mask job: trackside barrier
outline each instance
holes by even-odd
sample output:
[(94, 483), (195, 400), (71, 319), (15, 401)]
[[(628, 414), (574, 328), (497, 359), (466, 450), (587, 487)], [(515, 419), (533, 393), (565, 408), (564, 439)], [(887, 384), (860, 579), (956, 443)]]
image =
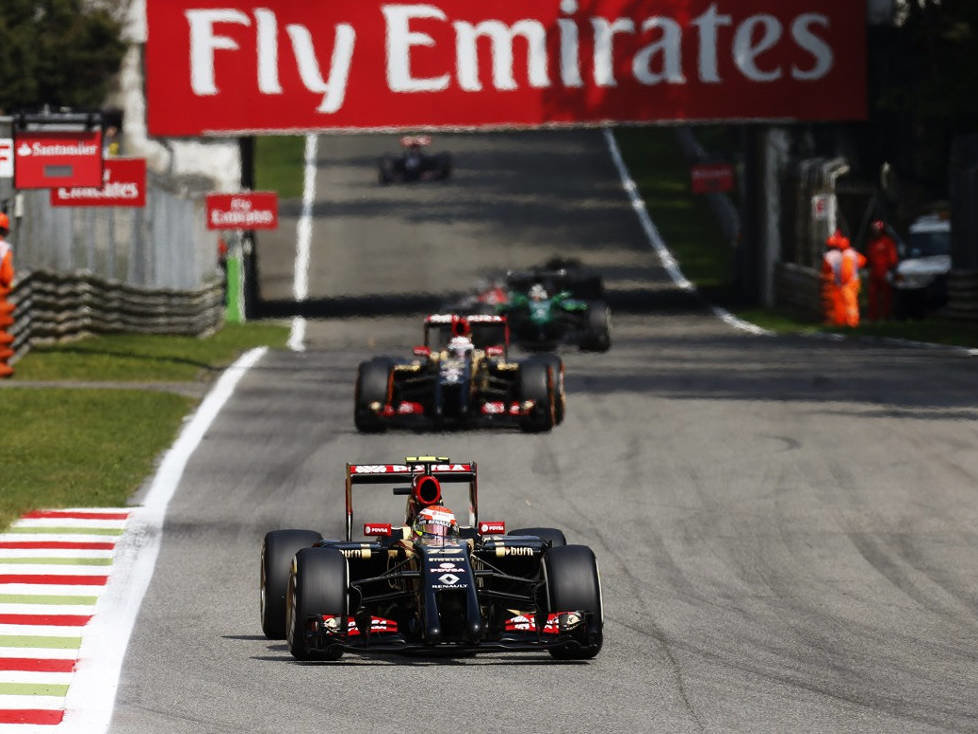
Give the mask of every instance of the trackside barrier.
[(33, 344), (54, 342), (86, 334), (121, 332), (190, 335), (201, 335), (217, 329), (223, 323), (225, 307), (224, 283), (217, 279), (196, 290), (183, 290), (138, 288), (116, 281), (106, 280), (85, 272), (65, 274), (36, 270), (25, 275), (16, 282), (8, 299), (15, 305), (13, 325), (7, 328), (12, 337), (13, 362), (27, 353)]
[(949, 273), (947, 282), (948, 296), (948, 306), (940, 313), (951, 318), (973, 321), (978, 321), (978, 271), (953, 270)]

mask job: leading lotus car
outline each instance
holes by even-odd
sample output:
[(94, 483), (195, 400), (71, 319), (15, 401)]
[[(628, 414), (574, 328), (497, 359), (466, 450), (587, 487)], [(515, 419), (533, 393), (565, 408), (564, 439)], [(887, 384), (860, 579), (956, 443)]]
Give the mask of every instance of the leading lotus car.
[[(586, 659), (596, 656), (603, 644), (603, 611), (599, 572), (594, 554), (588, 546), (567, 544), (563, 532), (554, 528), (521, 528), (506, 533), (504, 522), (479, 520), (477, 463), (432, 456), (410, 458), (394, 464), (346, 464), (346, 537), (341, 540), (324, 539), (318, 531), (291, 529), (268, 532), (262, 545), (260, 586), (261, 624), (267, 639), (287, 639), (290, 652), (299, 660), (338, 660), (345, 652), (376, 653), (466, 654), (505, 651), (546, 651), (556, 659)], [(365, 522), (362, 541), (353, 539), (353, 489), (363, 487), (408, 497), (404, 522)], [(443, 504), (442, 484), (467, 484), (469, 507), (465, 525)]]

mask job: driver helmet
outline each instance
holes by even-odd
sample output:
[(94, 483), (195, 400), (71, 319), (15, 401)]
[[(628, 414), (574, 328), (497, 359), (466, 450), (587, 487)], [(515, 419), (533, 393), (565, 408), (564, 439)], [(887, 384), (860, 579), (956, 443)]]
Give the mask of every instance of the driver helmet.
[(470, 338), (462, 336), (456, 336), (449, 341), (448, 350), (450, 356), (458, 358), (464, 358), (467, 354), (473, 350), (473, 344)]
[(538, 301), (546, 300), (548, 297), (548, 293), (542, 284), (536, 283), (529, 290), (528, 295), (531, 300)]
[(435, 544), (442, 543), (447, 539), (454, 539), (459, 537), (459, 528), (455, 516), (449, 508), (439, 505), (432, 505), (419, 511), (412, 526), (414, 539), (422, 542)]
[(871, 226), (872, 230), (875, 235), (881, 235), (885, 233), (886, 229), (885, 223), (881, 220), (877, 219), (878, 220), (873, 221)]

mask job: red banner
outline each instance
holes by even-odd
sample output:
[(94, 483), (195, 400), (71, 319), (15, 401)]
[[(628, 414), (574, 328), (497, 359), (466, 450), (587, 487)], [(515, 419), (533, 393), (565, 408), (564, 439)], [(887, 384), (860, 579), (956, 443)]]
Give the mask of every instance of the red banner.
[(213, 230), (235, 229), (242, 230), (253, 230), (274, 229), (278, 228), (278, 201), (276, 192), (253, 192), (238, 194), (209, 194), (206, 199), (207, 215), (207, 228)]
[(816, 120), (861, 119), (866, 115), (865, 11), (848, 0), (448, 0), (403, 4), (386, 1), (268, 0), (259, 4), (234, 0), (147, 0), (148, 38), (146, 52), (149, 131), (156, 136), (271, 131), (507, 127), (685, 120)]
[(53, 188), (59, 186), (101, 186), (103, 175), (101, 140), (101, 130), (91, 131), (36, 131), (16, 132), (14, 140), (15, 162), (15, 189)]
[(61, 187), (51, 189), (50, 202), (52, 206), (99, 206), (146, 207), (146, 159), (105, 158), (104, 163), (104, 172), (102, 187), (77, 187), (73, 188)]
[(734, 171), (732, 165), (728, 163), (709, 163), (707, 164), (697, 164), (691, 167), (691, 189), (693, 193), (709, 193), (730, 191), (734, 185)]

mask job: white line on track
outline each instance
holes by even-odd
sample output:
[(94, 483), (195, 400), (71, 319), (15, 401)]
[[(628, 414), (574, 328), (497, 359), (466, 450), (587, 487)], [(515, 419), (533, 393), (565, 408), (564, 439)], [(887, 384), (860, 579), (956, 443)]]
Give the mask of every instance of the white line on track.
[(28, 543), (49, 542), (94, 543), (115, 543), (121, 534), (106, 535), (70, 533), (55, 534), (38, 532), (30, 532), (28, 533), (9, 533), (0, 535), (0, 542)]
[(242, 377), (267, 352), (266, 347), (248, 351), (228, 368), (201, 404), (163, 460), (141, 507), (133, 509), (126, 534), (118, 541), (116, 559), (109, 582), (100, 601), (99, 611), (85, 630), (76, 674), (66, 699), (66, 715), (58, 731), (91, 734), (107, 731), (110, 724), (123, 661), (140, 606), (151, 581), (160, 549), (166, 509), (177, 488), (188, 461)]
[[(310, 257), (312, 230), (312, 211), (315, 200), (318, 147), (318, 136), (310, 133), (305, 139), (302, 207), (297, 226), (296, 256), (294, 270), (294, 298), (297, 303), (304, 301), (308, 296), (308, 276)], [(294, 351), (304, 351), (305, 343), (306, 322), (304, 317), (297, 316), (292, 319), (291, 330), (287, 346)]]
[(62, 565), (46, 564), (25, 564), (21, 563), (7, 564), (0, 561), (0, 574), (7, 575), (65, 575), (86, 576), (91, 575), (104, 576), (108, 575), (111, 566), (99, 566), (66, 564)]
[[(23, 695), (0, 695), (0, 709), (53, 709), (60, 710), (64, 704), (64, 698), (59, 696)], [(20, 734), (25, 731), (23, 724), (3, 725), (6, 731), (16, 732)], [(46, 730), (49, 734), (54, 731), (65, 731), (62, 729), (56, 729), (51, 726), (47, 726)], [(44, 731), (44, 729), (36, 728), (35, 731)]]
[(47, 528), (52, 527), (95, 528), (122, 529), (127, 521), (123, 519), (85, 519), (63, 518), (22, 518), (16, 522), (16, 527), (23, 528)]
[(114, 550), (103, 550), (43, 548), (12, 549), (0, 548), (0, 563), (17, 558), (61, 558), (84, 559), (102, 559), (111, 560)]
[(58, 637), (71, 638), (81, 638), (83, 627), (73, 626), (38, 625), (30, 625), (0, 624), (0, 636)]
[(97, 596), (102, 593), (104, 587), (99, 585), (84, 585), (32, 584), (17, 583), (13, 584), (4, 584), (1, 588), (3, 594), (15, 595), (62, 596), (71, 596), (84, 597)]
[(66, 685), (70, 684), (73, 673), (18, 671), (4, 671), (0, 670), (0, 683), (26, 683), (41, 684)]
[[(695, 286), (682, 273), (677, 262), (665, 243), (650, 216), (646, 205), (638, 191), (638, 187), (632, 178), (623, 159), (611, 128), (605, 127), (603, 132), (610, 154), (621, 180), (622, 185), (629, 199), (650, 244), (657, 254), (661, 263), (676, 286), (683, 290), (696, 292)], [(711, 305), (712, 312), (725, 323), (735, 328), (757, 335), (773, 335), (770, 331), (736, 317), (725, 309)]]
[(77, 658), (77, 650), (73, 649), (45, 648), (9, 647), (0, 647), (0, 658), (35, 659), (74, 660)]
[(0, 603), (0, 614), (33, 614), (56, 615), (91, 615), (95, 613), (96, 604), (77, 605), (57, 604), (59, 605), (31, 603), (33, 604)]

